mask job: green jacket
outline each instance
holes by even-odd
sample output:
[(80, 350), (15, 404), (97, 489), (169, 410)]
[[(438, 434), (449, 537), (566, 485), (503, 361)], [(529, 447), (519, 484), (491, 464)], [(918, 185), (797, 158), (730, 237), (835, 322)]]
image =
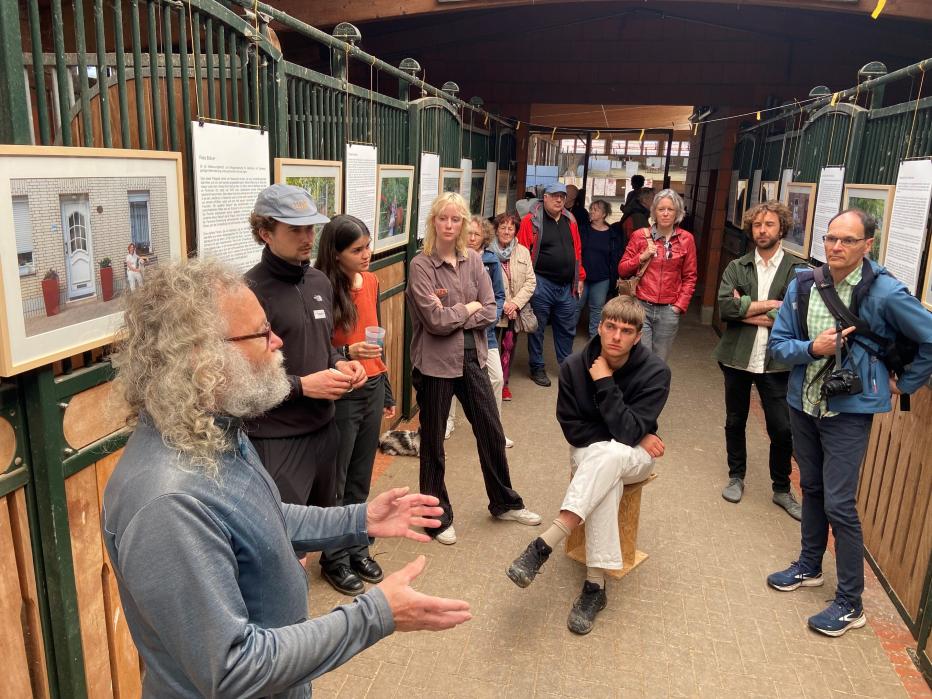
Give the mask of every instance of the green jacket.
[[(722, 321), (726, 323), (722, 336), (713, 354), (713, 358), (725, 365), (737, 368), (747, 367), (757, 331), (757, 326), (742, 322), (752, 302), (757, 299), (758, 291), (754, 249), (743, 256), (730, 262), (723, 274), (718, 294), (719, 314)], [(804, 260), (785, 251), (766, 299), (782, 300), (797, 266), (806, 264)], [(776, 362), (768, 349), (765, 365), (765, 372), (789, 371), (789, 367)], [(771, 320), (777, 316), (777, 308), (767, 312)], [(733, 290), (738, 290), (741, 298), (734, 298)]]

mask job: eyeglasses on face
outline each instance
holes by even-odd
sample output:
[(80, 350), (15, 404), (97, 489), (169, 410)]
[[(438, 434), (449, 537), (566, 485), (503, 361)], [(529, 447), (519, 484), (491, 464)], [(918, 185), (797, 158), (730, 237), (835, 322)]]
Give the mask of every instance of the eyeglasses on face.
[(859, 238), (847, 237), (841, 238), (831, 235), (825, 235), (823, 238), (824, 244), (828, 247), (834, 247), (837, 243), (841, 243), (846, 248), (850, 248), (865, 240), (867, 238)]
[(264, 330), (259, 332), (245, 335), (224, 338), (224, 341), (229, 342), (234, 342), (243, 341), (261, 338), (265, 338), (266, 342), (266, 349), (270, 349), (272, 330), (270, 324), (266, 322)]

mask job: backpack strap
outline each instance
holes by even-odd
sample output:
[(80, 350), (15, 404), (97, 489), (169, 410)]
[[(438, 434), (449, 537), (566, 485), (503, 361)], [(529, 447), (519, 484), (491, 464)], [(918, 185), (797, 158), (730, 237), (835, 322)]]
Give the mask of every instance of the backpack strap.
[(797, 318), (801, 331), (802, 339), (809, 340), (808, 321), (808, 313), (809, 299), (814, 282), (813, 269), (797, 269), (796, 276), (798, 286), (797, 297)]

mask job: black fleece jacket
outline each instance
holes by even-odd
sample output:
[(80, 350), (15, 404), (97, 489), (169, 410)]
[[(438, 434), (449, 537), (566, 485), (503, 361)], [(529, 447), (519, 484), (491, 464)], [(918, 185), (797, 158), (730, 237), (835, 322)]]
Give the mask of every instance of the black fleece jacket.
[(613, 440), (634, 447), (648, 434), (656, 433), (658, 418), (669, 395), (671, 373), (664, 361), (638, 343), (634, 346), (626, 363), (611, 376), (594, 382), (589, 373), (589, 368), (601, 352), (601, 340), (597, 335), (580, 351), (572, 354), (564, 362), (560, 370), (557, 417), (567, 441), (574, 447), (580, 448), (602, 441)]
[(305, 397), (301, 391), (300, 377), (327, 369), (344, 359), (331, 344), (332, 329), (332, 288), (326, 276), (306, 263), (298, 267), (274, 255), (267, 246), (263, 250), (261, 261), (245, 274), (247, 282), (263, 307), (272, 329), (283, 341), (284, 364), (292, 389), (284, 402), (264, 415), (246, 422), (246, 430), (250, 437), (269, 438), (294, 437), (314, 432), (334, 418), (334, 401)]

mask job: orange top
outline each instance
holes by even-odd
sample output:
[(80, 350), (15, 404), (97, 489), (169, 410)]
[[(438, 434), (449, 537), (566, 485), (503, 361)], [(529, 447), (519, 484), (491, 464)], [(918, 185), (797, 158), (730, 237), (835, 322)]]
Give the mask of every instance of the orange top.
[[(372, 272), (361, 272), (363, 281), (361, 288), (351, 290), (351, 297), (357, 311), (357, 319), (355, 327), (347, 334), (341, 327), (335, 328), (332, 337), (332, 345), (340, 349), (343, 345), (350, 345), (365, 340), (365, 327), (379, 325), (377, 312), (378, 296), (378, 279)], [(387, 371), (387, 367), (381, 358), (359, 360), (370, 378)]]

